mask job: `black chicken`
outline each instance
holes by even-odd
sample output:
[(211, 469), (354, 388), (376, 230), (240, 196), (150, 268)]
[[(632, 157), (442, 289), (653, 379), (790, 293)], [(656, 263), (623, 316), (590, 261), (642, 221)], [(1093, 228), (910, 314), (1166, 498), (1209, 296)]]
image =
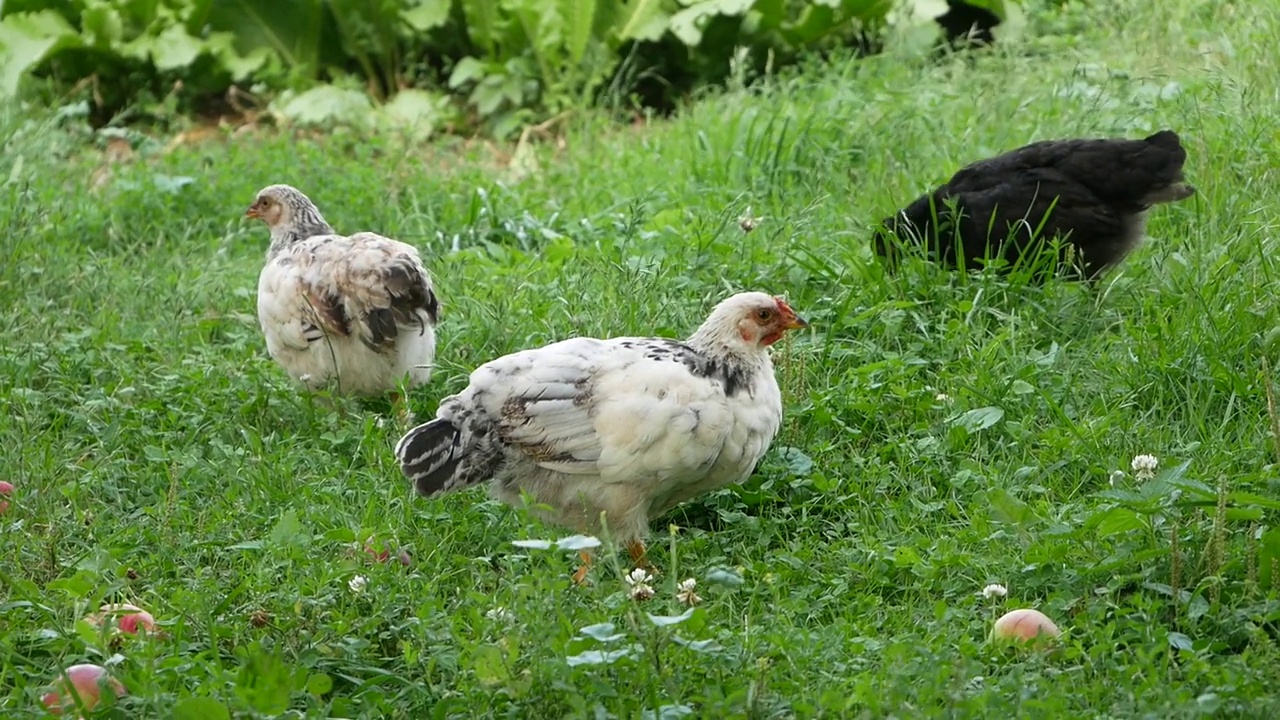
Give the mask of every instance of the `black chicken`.
[(1077, 276), (1092, 280), (1124, 258), (1143, 239), (1147, 209), (1156, 204), (1183, 200), (1196, 192), (1182, 177), (1186, 153), (1174, 131), (1163, 130), (1142, 140), (1112, 139), (1082, 139), (1043, 141), (964, 167), (946, 183), (885, 220), (874, 236), (874, 249), (892, 270), (902, 247), (928, 242), (928, 255), (948, 267), (978, 268), (984, 259), (1001, 258), (1011, 267), (1030, 260), (1046, 242), (1058, 237), (1067, 250), (1066, 265)]

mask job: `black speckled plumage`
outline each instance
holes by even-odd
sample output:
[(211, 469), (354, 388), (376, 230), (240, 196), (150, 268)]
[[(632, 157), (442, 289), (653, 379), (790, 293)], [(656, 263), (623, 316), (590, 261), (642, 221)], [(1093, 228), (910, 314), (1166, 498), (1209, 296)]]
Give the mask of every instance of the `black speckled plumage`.
[(749, 371), (729, 363), (718, 357), (699, 352), (684, 342), (664, 339), (647, 339), (645, 357), (659, 361), (665, 360), (682, 363), (693, 375), (717, 381), (722, 385), (725, 395), (731, 397), (744, 389), (749, 390), (751, 379)]
[(947, 182), (883, 221), (873, 240), (874, 250), (893, 269), (902, 248), (927, 243), (927, 255), (949, 268), (979, 268), (985, 258), (1001, 258), (1011, 266), (1031, 260), (1030, 255), (1056, 236), (1072, 249), (1069, 265), (1077, 276), (1093, 279), (1118, 263), (1143, 239), (1146, 213), (1152, 205), (1183, 200), (1196, 192), (1182, 177), (1187, 154), (1175, 132), (1166, 129), (1141, 140), (1113, 139), (1079, 139), (1043, 141), (964, 167)]
[(607, 515), (607, 530), (613, 537), (629, 542), (644, 537), (650, 519), (688, 499), (747, 477), (776, 435), (782, 416), (781, 396), (767, 348), (785, 332), (807, 326), (781, 298), (748, 291), (723, 300), (687, 340), (635, 337), (598, 338), (578, 337), (502, 356), (475, 369), (464, 390), (440, 401), (435, 419), (407, 431), (394, 450), (401, 471), (422, 495), (432, 496), (487, 482), (494, 496), (517, 507), (534, 497), (539, 515), (553, 522), (585, 532), (602, 532), (601, 514)]

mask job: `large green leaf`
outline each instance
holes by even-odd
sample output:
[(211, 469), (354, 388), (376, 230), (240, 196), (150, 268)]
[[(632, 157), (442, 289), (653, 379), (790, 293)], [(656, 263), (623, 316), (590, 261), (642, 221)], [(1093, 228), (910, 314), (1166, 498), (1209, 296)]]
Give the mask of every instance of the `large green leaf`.
[(265, 64), (272, 53), (269, 48), (259, 47), (243, 55), (234, 47), (234, 36), (227, 32), (212, 32), (206, 42), (208, 49), (228, 72), (233, 80), (237, 82), (243, 81)]
[[(554, 3), (549, 4), (544, 0), (502, 0), (501, 8), (516, 20), (513, 26), (520, 29), (523, 39), (534, 51), (534, 55), (541, 68), (543, 83), (551, 81), (553, 75), (560, 67), (565, 48), (564, 21)], [(509, 37), (506, 44), (511, 45)]]
[(896, 0), (841, 0), (840, 8), (845, 18), (849, 20), (855, 20), (865, 24), (874, 24), (883, 20), (895, 4)]
[(458, 89), (481, 80), (488, 74), (488, 69), (485, 64), (475, 57), (465, 57), (455, 64), (447, 83), (449, 89)]
[(559, 9), (564, 24), (563, 39), (569, 62), (575, 65), (582, 61), (591, 38), (597, 4), (596, 0), (559, 0)]
[(323, 65), (322, 58), (331, 58), (335, 64), (341, 64), (344, 58), (337, 47), (321, 44), (325, 35), (326, 19), (323, 5), (315, 0), (273, 0), (269, 2), (258, 2), (254, 0), (220, 0), (212, 5), (209, 16), (210, 30), (231, 32), (235, 37), (238, 50), (248, 57), (261, 48), (267, 48), (289, 67), (305, 70), (310, 77), (317, 77)]
[(1233, 503), (1243, 506), (1252, 506), (1263, 509), (1272, 510), (1280, 510), (1280, 500), (1275, 499), (1262, 495), (1245, 491), (1233, 491), (1228, 494), (1228, 500)]
[(670, 17), (664, 8), (662, 0), (631, 0), (621, 4), (618, 23), (614, 36), (621, 42), (633, 40), (646, 41), (658, 41), (670, 26)]
[[(300, 94), (285, 93), (269, 107), (272, 114), (282, 119), (301, 125), (328, 127), (335, 125), (367, 127), (374, 121), (373, 106), (367, 94), (359, 91), (341, 88), (330, 85), (320, 85)], [(304, 534), (296, 514), (286, 513), (281, 519), (272, 533), (272, 541), (277, 544), (287, 544)]]
[(185, 68), (191, 65), (206, 49), (203, 41), (188, 34), (185, 28), (180, 23), (169, 26), (156, 36), (142, 35), (125, 44), (122, 48), (124, 54), (144, 60), (149, 59), (158, 70), (169, 71)]
[(83, 34), (82, 38), (86, 44), (101, 49), (108, 49), (124, 38), (124, 23), (117, 9), (104, 3), (87, 6), (81, 14), (80, 23)]
[(783, 23), (781, 27), (782, 35), (791, 46), (801, 47), (818, 39), (833, 31), (837, 26), (835, 9), (824, 5), (815, 4), (808, 5), (794, 22)]
[(701, 43), (703, 28), (710, 17), (718, 15), (727, 16), (741, 16), (750, 10), (754, 0), (700, 0), (671, 16), (669, 25), (672, 33), (689, 47), (696, 47)]
[(410, 27), (419, 32), (425, 32), (442, 26), (447, 22), (452, 4), (452, 0), (410, 0), (410, 7), (402, 12), (402, 18)]
[(1026, 503), (1016, 497), (1004, 488), (993, 488), (986, 493), (992, 516), (995, 520), (1024, 528), (1035, 522), (1039, 519), (1034, 510)]
[(1122, 507), (1113, 507), (1091, 517), (1089, 523), (1094, 529), (1094, 533), (1100, 537), (1105, 537), (1135, 530), (1144, 530), (1150, 528), (1150, 521), (1148, 517), (1131, 509)]
[(761, 30), (777, 29), (787, 18), (788, 12), (788, 3), (784, 0), (756, 0), (753, 5), (751, 13), (755, 18), (755, 30)]
[(491, 55), (496, 54), (496, 45), (499, 35), (498, 22), (498, 0), (461, 0), (466, 22), (467, 32), (474, 44), (484, 49)]
[(946, 0), (905, 0), (896, 7), (893, 14), (894, 22), (899, 24), (906, 23), (914, 24), (930, 22), (948, 12), (950, 8)]
[(816, 0), (804, 8), (795, 20), (782, 22), (780, 28), (783, 38), (793, 47), (800, 48), (819, 41), (826, 37), (851, 26), (873, 27), (882, 23), (894, 5), (894, 0)]
[(46, 10), (39, 12), (9, 15), (0, 20), (0, 98), (9, 97), (16, 93), (20, 79), (27, 72), (59, 50), (83, 45), (80, 36), (64, 18), (55, 11)]
[(1009, 14), (1004, 0), (965, 0), (965, 4), (975, 7), (982, 8), (989, 10), (1003, 20), (1007, 18)]
[(448, 116), (450, 106), (448, 97), (418, 89), (408, 89), (399, 92), (375, 113), (378, 124), (383, 127), (393, 129), (424, 141)]
[[(56, 12), (64, 18), (73, 18), (85, 3), (85, 0), (0, 0), (0, 18), (12, 15), (39, 12), (48, 10)], [(103, 3), (105, 0), (95, 0)]]
[(992, 427), (1002, 419), (1005, 413), (1003, 408), (996, 406), (988, 406), (970, 410), (948, 419), (949, 425), (963, 427), (972, 434)]

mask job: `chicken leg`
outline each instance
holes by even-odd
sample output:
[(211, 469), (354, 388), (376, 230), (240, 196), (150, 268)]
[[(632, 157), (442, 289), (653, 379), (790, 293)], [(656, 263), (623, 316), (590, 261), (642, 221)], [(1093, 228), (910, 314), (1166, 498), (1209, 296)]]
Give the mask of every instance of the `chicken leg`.
[(592, 556), (587, 550), (580, 550), (579, 556), (581, 560), (581, 564), (572, 575), (572, 579), (575, 585), (583, 585), (592, 562)]
[[(656, 569), (646, 558), (646, 549), (642, 541), (629, 541), (626, 545), (630, 557), (634, 566), (651, 570)], [(580, 585), (585, 584), (586, 577), (592, 564), (593, 556), (587, 550), (580, 550), (579, 555), (581, 563), (572, 576), (573, 584)]]
[(634, 567), (642, 568), (647, 571), (652, 575), (657, 575), (661, 570), (649, 560), (646, 553), (646, 548), (643, 542), (638, 540), (627, 542), (627, 548)]
[(634, 565), (638, 567), (650, 567), (646, 557), (646, 549), (642, 541), (636, 540), (627, 542), (627, 549)]
[(393, 412), (396, 418), (401, 424), (406, 425), (410, 424), (414, 418), (413, 414), (409, 407), (406, 394), (398, 390), (392, 392), (390, 396), (391, 406)]

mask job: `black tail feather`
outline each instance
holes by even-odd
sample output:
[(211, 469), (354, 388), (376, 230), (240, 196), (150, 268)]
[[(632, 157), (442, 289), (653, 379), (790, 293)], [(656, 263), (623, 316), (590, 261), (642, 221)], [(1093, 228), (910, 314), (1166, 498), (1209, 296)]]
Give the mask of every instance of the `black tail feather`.
[(1121, 261), (1143, 236), (1143, 214), (1154, 204), (1178, 202), (1194, 195), (1197, 189), (1185, 180), (1183, 168), (1188, 156), (1176, 131), (1162, 130), (1142, 139), (1077, 139), (1040, 141), (963, 167), (950, 180), (883, 221), (873, 237), (873, 249), (892, 272), (901, 246), (926, 246), (927, 254), (948, 267), (974, 267), (987, 256), (1001, 257), (1012, 265), (1039, 246), (1035, 240), (1058, 237), (1077, 250), (1089, 277)]
[(437, 419), (412, 429), (402, 437), (395, 447), (395, 455), (404, 475), (413, 481), (419, 494), (429, 496), (455, 489), (458, 485), (453, 478), (461, 459), (460, 430), (447, 420)]
[(1185, 151), (1182, 146), (1179, 137), (1175, 131), (1167, 129), (1156, 132), (1142, 140), (1147, 143), (1164, 149), (1167, 151), (1180, 155), (1183, 160), (1185, 160)]
[(1143, 204), (1148, 205), (1181, 201), (1195, 194), (1196, 189), (1184, 180), (1183, 169), (1187, 155), (1178, 135), (1173, 130), (1162, 130), (1144, 139), (1145, 143), (1158, 152), (1146, 162), (1151, 163), (1150, 180), (1152, 186), (1143, 199)]

